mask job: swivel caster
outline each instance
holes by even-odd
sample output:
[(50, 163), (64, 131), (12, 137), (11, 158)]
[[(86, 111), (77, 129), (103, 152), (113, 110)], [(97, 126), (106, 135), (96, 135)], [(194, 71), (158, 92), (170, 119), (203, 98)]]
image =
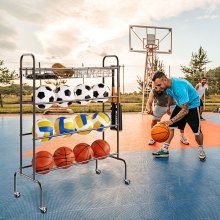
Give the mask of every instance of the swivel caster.
[(126, 185), (130, 185), (130, 180), (129, 179), (125, 179), (124, 181)]
[(47, 208), (45, 207), (40, 207), (40, 209), (41, 213), (45, 214), (47, 212)]
[(19, 198), (21, 194), (19, 193), (21, 192), (14, 192), (14, 196), (17, 198)]
[(101, 174), (101, 170), (97, 169), (95, 170), (96, 174), (99, 174), (97, 175)]

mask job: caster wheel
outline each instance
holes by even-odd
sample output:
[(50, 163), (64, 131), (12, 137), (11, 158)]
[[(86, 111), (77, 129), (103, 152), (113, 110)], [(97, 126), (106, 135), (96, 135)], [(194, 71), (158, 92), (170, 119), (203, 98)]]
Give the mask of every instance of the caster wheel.
[(130, 185), (130, 180), (129, 179), (125, 179), (124, 181), (126, 185)]
[(17, 198), (19, 198), (21, 194), (19, 193), (21, 192), (14, 192), (14, 196)]
[(40, 209), (41, 213), (45, 214), (47, 212), (47, 208), (45, 207), (40, 207)]
[(95, 170), (96, 172), (96, 174), (99, 174), (97, 175), (101, 174), (101, 170)]

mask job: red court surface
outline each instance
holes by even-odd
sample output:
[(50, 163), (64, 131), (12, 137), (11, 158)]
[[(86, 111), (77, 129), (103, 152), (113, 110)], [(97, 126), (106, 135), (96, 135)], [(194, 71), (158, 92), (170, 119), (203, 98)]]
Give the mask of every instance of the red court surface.
[[(152, 150), (156, 150), (163, 144), (157, 143), (151, 146), (148, 145), (148, 141), (150, 137), (150, 130), (151, 118), (152, 116), (139, 113), (123, 113), (123, 129), (120, 133), (119, 137), (120, 139), (120, 151), (129, 151)], [(93, 130), (90, 134), (86, 135), (75, 134), (70, 137), (66, 138), (61, 137), (55, 138), (45, 143), (40, 143), (36, 149), (36, 153), (41, 150), (46, 150), (52, 153), (59, 147), (63, 146), (67, 146), (73, 148), (76, 144), (81, 143), (86, 143), (90, 144), (96, 139), (101, 139), (103, 134)], [(201, 121), (201, 126), (204, 136), (204, 147), (220, 147), (220, 123), (210, 122), (212, 121)], [(189, 145), (185, 145), (180, 142), (180, 134), (178, 130), (175, 131), (175, 135), (170, 147), (171, 149), (178, 148), (193, 148), (197, 146), (194, 136), (189, 126), (187, 124), (185, 131), (186, 136), (190, 143)], [(105, 137), (106, 141), (110, 144), (111, 148), (111, 152), (116, 152), (116, 132), (108, 129), (105, 133)], [(23, 153), (24, 156), (32, 156), (32, 150)]]

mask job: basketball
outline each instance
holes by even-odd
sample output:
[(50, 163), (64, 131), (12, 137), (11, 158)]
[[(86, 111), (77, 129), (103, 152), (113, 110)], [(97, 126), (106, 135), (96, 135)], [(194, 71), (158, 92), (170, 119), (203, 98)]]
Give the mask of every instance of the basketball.
[[(67, 147), (64, 146), (59, 148), (54, 152), (53, 158), (54, 156), (54, 161), (56, 166), (59, 167), (65, 166), (71, 164), (75, 161), (75, 157), (73, 152), (72, 149), (71, 149)], [(68, 167), (64, 167), (61, 169), (66, 169), (70, 167), (71, 166), (66, 166)]]
[[(75, 70), (53, 70), (54, 74), (56, 74), (56, 75), (61, 77), (66, 78), (73, 76), (75, 72), (73, 71)], [(59, 63), (54, 63), (52, 66), (52, 68), (66, 68), (65, 66)]]
[[(110, 154), (110, 145), (104, 140), (100, 139), (95, 141), (94, 141), (91, 146), (92, 149), (94, 153), (94, 157), (96, 158), (105, 156)], [(102, 159), (104, 159), (103, 157)]]
[[(41, 175), (42, 174), (46, 174), (50, 172), (51, 171), (47, 171), (43, 172), (41, 171), (47, 170), (50, 169), (54, 167), (54, 162), (52, 154), (46, 151), (40, 151), (35, 154), (36, 164), (36, 172), (42, 172)], [(33, 160), (32, 158), (32, 167), (33, 165)]]
[(157, 142), (163, 142), (167, 140), (169, 136), (170, 132), (168, 127), (164, 124), (158, 123), (160, 124), (156, 124), (151, 130), (151, 137)]
[[(78, 144), (74, 147), (73, 152), (75, 156), (75, 160), (78, 162), (82, 162), (90, 159), (93, 157), (93, 152), (90, 146), (91, 145), (89, 145), (85, 143), (80, 143)], [(86, 161), (85, 163), (87, 163)]]

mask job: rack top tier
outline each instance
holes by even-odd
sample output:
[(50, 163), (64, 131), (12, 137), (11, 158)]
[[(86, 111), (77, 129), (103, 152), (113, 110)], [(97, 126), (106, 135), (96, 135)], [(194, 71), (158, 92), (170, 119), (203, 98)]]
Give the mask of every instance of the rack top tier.
[(20, 68), (20, 72), (21, 71), (23, 76), (28, 79), (33, 79), (33, 75), (35, 74), (35, 79), (49, 79), (68, 78), (88, 78), (107, 77), (111, 77), (114, 72), (119, 70), (120, 66), (111, 66), (107, 67), (91, 67), (71, 68), (34, 68), (26, 67)]

